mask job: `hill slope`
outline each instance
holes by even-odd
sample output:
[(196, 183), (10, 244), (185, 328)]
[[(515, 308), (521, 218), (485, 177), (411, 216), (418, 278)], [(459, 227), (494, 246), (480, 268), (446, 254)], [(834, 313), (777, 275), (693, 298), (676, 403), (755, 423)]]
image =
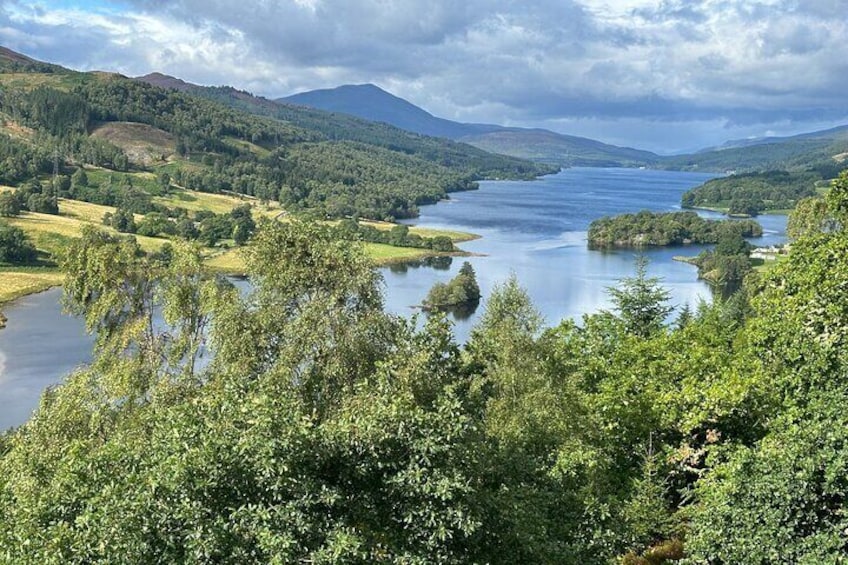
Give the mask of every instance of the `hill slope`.
[(561, 166), (581, 165), (594, 166), (620, 166), (649, 165), (658, 161), (659, 157), (651, 152), (619, 147), (586, 138), (559, 134), (548, 130), (516, 128), (487, 124), (472, 124), (456, 122), (436, 117), (420, 108), (371, 84), (359, 85), (346, 85), (331, 89), (310, 91), (279, 99), (282, 102), (302, 105), (357, 116), (365, 119), (387, 123), (417, 133), (446, 137), (468, 143), (484, 150)]
[[(764, 170), (805, 170), (811, 167), (839, 169), (848, 156), (848, 125), (825, 130), (784, 137), (773, 137), (729, 142), (722, 147), (693, 154), (663, 158), (662, 167), (672, 169), (719, 171), (735, 170), (741, 172), (748, 172)], [(829, 172), (830, 176), (835, 176), (835, 172)]]
[[(7, 166), (0, 173), (0, 181), (16, 185), (40, 175), (45, 181), (57, 156), (62, 173), (69, 175), (84, 164), (126, 173), (139, 170), (167, 174), (182, 187), (209, 192), (229, 191), (284, 202), (290, 210), (308, 209), (319, 216), (356, 216), (378, 219), (415, 216), (419, 205), (443, 199), (448, 192), (476, 188), (475, 181), (484, 178), (531, 178), (549, 170), (527, 161), (495, 155), (462, 143), (417, 135), (393, 127), (270, 102), (230, 88), (203, 89), (164, 75), (152, 75), (146, 83), (112, 73), (96, 72), (82, 73), (38, 61), (4, 48), (0, 53), (0, 119), (2, 139), (0, 154)], [(108, 193), (109, 187), (97, 187), (96, 192)]]

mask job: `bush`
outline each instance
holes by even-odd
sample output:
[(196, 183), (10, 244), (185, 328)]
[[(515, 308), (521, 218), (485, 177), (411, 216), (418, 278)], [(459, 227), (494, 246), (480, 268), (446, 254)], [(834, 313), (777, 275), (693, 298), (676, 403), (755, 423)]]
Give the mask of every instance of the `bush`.
[(0, 261), (8, 263), (29, 263), (36, 259), (37, 253), (35, 248), (20, 228), (12, 226), (5, 222), (0, 221)]

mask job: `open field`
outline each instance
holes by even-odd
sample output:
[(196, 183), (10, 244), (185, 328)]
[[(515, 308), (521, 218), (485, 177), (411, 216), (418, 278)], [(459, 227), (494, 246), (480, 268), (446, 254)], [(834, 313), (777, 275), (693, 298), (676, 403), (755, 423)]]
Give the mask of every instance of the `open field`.
[(254, 205), (254, 210), (258, 215), (272, 217), (277, 215), (281, 210), (278, 204), (272, 203), (265, 205), (260, 205), (258, 200), (248, 197), (239, 197), (227, 194), (217, 194), (198, 192), (181, 189), (172, 190), (167, 196), (153, 197), (153, 202), (172, 208), (181, 208), (191, 211), (209, 211), (219, 214), (228, 213), (234, 208), (247, 203)]
[[(422, 237), (430, 238), (440, 236), (447, 236), (455, 243), (474, 240), (481, 236), (475, 234), (452, 230), (448, 230), (425, 228), (412, 225), (409, 231), (412, 234), (416, 234)], [(358, 223), (362, 225), (368, 225), (380, 230), (387, 231), (398, 225), (394, 223), (368, 220), (362, 220)]]
[(63, 274), (56, 269), (24, 268), (5, 267), (0, 269), (0, 305), (25, 295), (36, 293), (61, 284), (63, 279)]
[[(115, 208), (76, 200), (59, 199), (59, 215), (24, 212), (18, 216), (6, 219), (9, 223), (24, 230), (41, 253), (55, 257), (73, 240), (80, 237), (84, 226), (93, 225), (117, 236), (118, 232), (102, 224), (103, 214), (115, 212)], [(261, 204), (256, 199), (226, 194), (213, 194), (177, 189), (164, 196), (154, 197), (154, 201), (165, 206), (183, 208), (190, 211), (208, 211), (223, 214), (245, 203), (253, 205), (255, 218), (280, 218), (282, 210), (277, 203)], [(61, 284), (63, 274), (54, 268), (32, 267), (0, 267), (0, 304), (28, 294)], [(399, 247), (376, 243), (363, 243), (364, 251), (377, 266), (435, 255), (431, 250)], [(207, 248), (205, 264), (214, 271), (227, 274), (243, 274), (246, 268), (239, 248), (223, 250)], [(410, 226), (410, 232), (426, 237), (446, 236), (457, 242), (475, 239), (477, 235), (456, 231), (427, 229)], [(159, 251), (169, 240), (164, 238), (133, 235), (143, 250), (150, 252)], [(131, 173), (135, 186), (155, 185), (157, 179), (153, 173)], [(87, 169), (87, 175), (96, 182), (103, 182), (109, 173), (103, 170)], [(382, 230), (389, 230), (397, 224), (382, 222), (363, 222)], [(0, 190), (15, 190), (10, 187), (0, 187)], [(136, 222), (143, 218), (136, 214)]]

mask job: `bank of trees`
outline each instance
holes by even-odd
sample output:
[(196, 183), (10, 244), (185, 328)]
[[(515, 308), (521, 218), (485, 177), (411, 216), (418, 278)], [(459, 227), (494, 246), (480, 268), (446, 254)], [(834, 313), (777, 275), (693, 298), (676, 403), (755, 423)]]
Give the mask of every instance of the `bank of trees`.
[[(518, 159), (490, 154), (463, 144), (415, 135), (386, 126), (374, 127), (355, 122), (349, 136), (337, 135), (342, 129), (334, 120), (348, 124), (348, 120), (313, 111), (288, 108), (255, 116), (262, 105), (242, 105), (238, 109), (185, 93), (162, 89), (118, 76), (97, 76), (78, 74), (67, 80), (6, 88), (0, 98), (0, 110), (28, 132), (25, 142), (4, 137), (0, 147), (0, 180), (16, 184), (51, 172), (56, 161), (71, 174), (73, 166), (92, 165), (124, 172), (134, 168), (126, 153), (109, 141), (88, 134), (105, 122), (129, 122), (145, 124), (169, 133), (183, 165), (171, 171), (177, 184), (189, 189), (210, 192), (230, 191), (282, 202), (294, 211), (306, 209), (323, 217), (355, 216), (373, 219), (408, 218), (418, 214), (418, 206), (436, 202), (450, 192), (475, 188), (477, 180), (485, 177), (528, 178), (549, 170)], [(116, 187), (75, 183), (66, 196), (113, 206), (122, 197)]]
[(652, 212), (644, 210), (637, 213), (603, 217), (591, 223), (588, 232), (588, 245), (594, 248), (680, 245), (689, 243), (702, 244), (716, 243), (722, 231), (732, 231), (743, 237), (758, 237), (762, 235), (762, 227), (752, 220), (717, 221), (705, 219), (690, 211), (676, 212)]
[(449, 236), (441, 236), (427, 237), (412, 233), (407, 225), (399, 224), (388, 230), (382, 230), (370, 225), (360, 223), (352, 219), (345, 219), (338, 223), (335, 229), (337, 237), (352, 241), (359, 241), (384, 244), (399, 247), (407, 247), (433, 250), (439, 252), (451, 252), (457, 250)]
[(474, 269), (470, 263), (466, 261), (461, 267), (457, 275), (446, 283), (437, 282), (429, 291), (423, 303), (424, 310), (432, 311), (450, 311), (454, 309), (476, 309), (481, 299), (481, 293)]
[[(177, 242), (169, 258), (145, 256), (134, 243), (87, 230), (64, 259), (66, 304), (97, 336), (94, 362), (46, 393), (32, 420), (0, 439), (0, 560), (11, 563), (126, 561), (165, 562), (383, 562), (638, 563), (681, 560), (692, 563), (837, 563), (846, 553), (848, 466), (848, 324), (848, 234), (841, 228), (799, 237), (788, 257), (733, 300), (683, 309), (669, 325), (667, 293), (641, 269), (614, 292), (613, 309), (547, 327), (515, 277), (496, 287), (466, 346), (457, 346), (443, 317), (435, 315), (422, 326), (384, 313), (377, 275), (356, 243), (340, 241), (326, 225), (271, 222), (261, 228), (246, 256), (253, 288), (247, 295), (202, 270), (198, 248)], [(832, 188), (827, 204), (842, 226), (848, 215), (848, 174)], [(154, 324), (151, 312), (160, 307), (168, 326)]]
[(755, 216), (768, 210), (791, 210), (799, 200), (816, 195), (816, 182), (823, 180), (820, 172), (814, 170), (805, 172), (772, 171), (732, 175), (710, 180), (702, 185), (684, 193), (680, 201), (684, 208), (699, 207), (725, 209), (730, 214)]

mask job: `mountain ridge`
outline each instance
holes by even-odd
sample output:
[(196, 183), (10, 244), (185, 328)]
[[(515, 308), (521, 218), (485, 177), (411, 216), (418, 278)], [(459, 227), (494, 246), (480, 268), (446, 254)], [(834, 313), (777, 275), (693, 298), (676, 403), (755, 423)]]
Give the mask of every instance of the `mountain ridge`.
[(370, 83), (354, 85), (344, 85), (334, 88), (309, 91), (277, 99), (278, 102), (302, 105), (334, 112), (350, 114), (366, 119), (389, 123), (397, 127), (425, 135), (436, 135), (468, 143), (484, 150), (561, 166), (585, 165), (604, 166), (636, 166), (653, 164), (660, 160), (660, 156), (648, 151), (611, 145), (593, 139), (559, 133), (539, 128), (523, 128), (486, 124), (458, 122), (437, 117), (406, 100)]

